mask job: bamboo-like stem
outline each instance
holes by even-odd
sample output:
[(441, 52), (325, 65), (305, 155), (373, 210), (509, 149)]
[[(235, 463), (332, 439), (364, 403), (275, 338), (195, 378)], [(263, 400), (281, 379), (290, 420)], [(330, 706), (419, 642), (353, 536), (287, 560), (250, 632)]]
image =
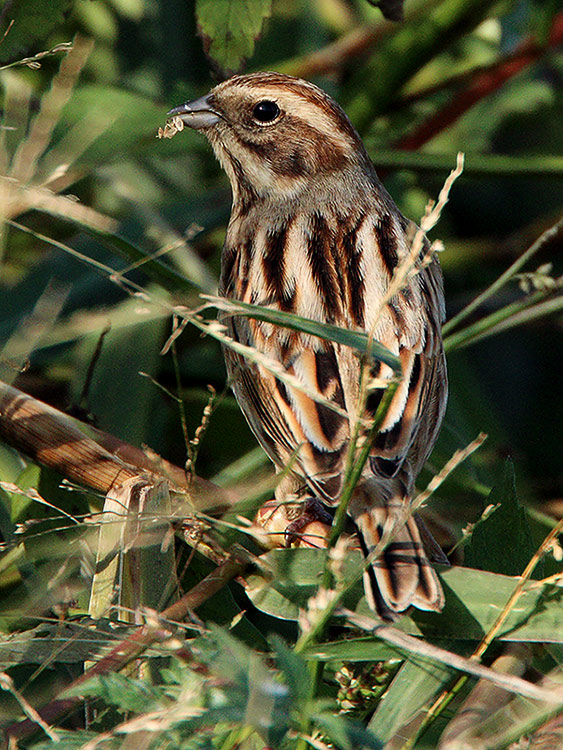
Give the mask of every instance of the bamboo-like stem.
[(39, 463), (55, 469), (69, 479), (96, 491), (105, 493), (129, 479), (139, 475), (139, 469), (112, 454), (78, 429), (72, 418), (5, 383), (0, 382), (0, 439), (24, 453)]
[(198, 505), (225, 507), (232, 505), (234, 499), (230, 493), (203, 479), (196, 477), (189, 487), (184, 470), (156, 455), (152, 455), (107, 433), (85, 424), (5, 383), (0, 380), (0, 439), (28, 456), (38, 463), (55, 469), (68, 479), (104, 494), (127, 480), (146, 472), (166, 478), (179, 490), (189, 490), (191, 499)]

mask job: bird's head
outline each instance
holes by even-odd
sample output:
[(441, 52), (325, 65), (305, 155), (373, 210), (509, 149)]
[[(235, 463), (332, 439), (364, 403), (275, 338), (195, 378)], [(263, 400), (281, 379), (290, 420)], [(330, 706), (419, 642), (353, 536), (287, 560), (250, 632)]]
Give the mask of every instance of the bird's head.
[(207, 95), (173, 109), (168, 115), (180, 117), (185, 125), (202, 131), (207, 137), (231, 181), (235, 197), (249, 191), (256, 197), (283, 198), (297, 195), (306, 187), (329, 176), (356, 169), (369, 169), (369, 161), (360, 138), (342, 108), (321, 89), (306, 81), (278, 73), (255, 73), (236, 76), (218, 85)]

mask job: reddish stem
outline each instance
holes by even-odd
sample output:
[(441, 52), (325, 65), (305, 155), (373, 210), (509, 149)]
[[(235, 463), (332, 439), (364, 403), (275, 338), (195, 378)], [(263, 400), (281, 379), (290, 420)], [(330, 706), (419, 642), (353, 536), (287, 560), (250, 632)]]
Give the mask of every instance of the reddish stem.
[(513, 54), (499, 61), (498, 65), (489, 70), (477, 73), (465, 89), (459, 92), (453, 100), (429, 118), (410, 134), (402, 138), (395, 144), (396, 148), (407, 150), (416, 150), (457, 120), (476, 103), (497, 90), (508, 80), (539, 59), (546, 50), (555, 47), (563, 42), (563, 13), (559, 13), (554, 20), (549, 37), (544, 45), (540, 45), (533, 37), (529, 37), (519, 45)]

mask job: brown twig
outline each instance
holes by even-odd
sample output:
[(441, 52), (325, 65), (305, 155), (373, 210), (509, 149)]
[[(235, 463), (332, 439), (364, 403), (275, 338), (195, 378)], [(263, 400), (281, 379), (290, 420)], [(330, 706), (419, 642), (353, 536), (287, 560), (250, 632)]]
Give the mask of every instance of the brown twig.
[[(73, 682), (66, 690), (74, 690), (94, 677), (118, 671), (138, 657), (151, 645), (168, 640), (173, 636), (173, 630), (168, 623), (182, 622), (190, 612), (198, 607), (244, 570), (248, 562), (245, 558), (232, 556), (219, 566), (176, 602), (159, 614), (147, 619), (147, 622), (126, 639), (118, 644), (104, 657)], [(50, 702), (39, 711), (38, 715), (45, 724), (50, 725), (75, 708), (82, 700), (82, 696), (76, 695), (68, 698), (60, 698)], [(6, 735), (11, 741), (29, 737), (40, 728), (36, 720), (27, 719), (6, 728)]]
[(94, 490), (106, 493), (110, 489), (139, 474), (139, 469), (112, 455), (76, 427), (72, 418), (0, 381), (0, 439), (21, 451), (39, 463), (55, 469), (68, 478)]
[(70, 416), (0, 381), (0, 439), (24, 453), (39, 463), (55, 469), (67, 478), (93, 490), (104, 493), (143, 472), (149, 472), (168, 479), (176, 488), (190, 492), (190, 498), (197, 508), (228, 508), (234, 502), (231, 494), (207, 481), (197, 477), (189, 486), (184, 471), (179, 467), (154, 454), (140, 449), (96, 428), (82, 424)]
[(354, 29), (336, 41), (308, 55), (290, 61), (286, 63), (280, 63), (274, 68), (281, 72), (304, 78), (314, 77), (338, 69), (350, 60), (361, 55), (372, 47), (393, 29), (393, 24), (381, 24), (371, 27), (360, 27)]

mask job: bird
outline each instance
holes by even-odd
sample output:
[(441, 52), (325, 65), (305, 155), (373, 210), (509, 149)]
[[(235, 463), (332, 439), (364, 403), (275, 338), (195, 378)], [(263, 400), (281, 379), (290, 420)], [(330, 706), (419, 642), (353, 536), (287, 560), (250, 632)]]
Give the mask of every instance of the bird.
[[(372, 437), (369, 456), (349, 503), (348, 512), (357, 528), (363, 552), (370, 561), (364, 577), (367, 602), (384, 619), (394, 619), (411, 607), (438, 612), (444, 607), (444, 592), (422, 542), (421, 522), (410, 511), (416, 479), (437, 440), (447, 400), (448, 384), (441, 328), (445, 313), (443, 280), (439, 262), (425, 237), (422, 251), (404, 284), (390, 293), (393, 276), (410, 252), (417, 225), (403, 216), (381, 182), (359, 134), (340, 105), (314, 83), (273, 71), (236, 75), (216, 85), (207, 95), (170, 110), (168, 118), (199, 131), (206, 137), (231, 183), (232, 205), (222, 253), (219, 295), (236, 301), (259, 305), (367, 334), (397, 356), (403, 373), (376, 437)], [(224, 317), (230, 339), (259, 351), (291, 378), (276, 377), (276, 369), (248, 359), (227, 345), (224, 352), (231, 387), (247, 421), (281, 476), (275, 495), (280, 503), (296, 502), (330, 508), (337, 506), (343, 489), (347, 456), (357, 420), (372, 421), (385, 388), (371, 389), (366, 397), (363, 386), (364, 360), (350, 347), (242, 315)], [(393, 372), (385, 363), (373, 363), (368, 375), (376, 383), (389, 383)], [(381, 540), (391, 539), (380, 555)]]

